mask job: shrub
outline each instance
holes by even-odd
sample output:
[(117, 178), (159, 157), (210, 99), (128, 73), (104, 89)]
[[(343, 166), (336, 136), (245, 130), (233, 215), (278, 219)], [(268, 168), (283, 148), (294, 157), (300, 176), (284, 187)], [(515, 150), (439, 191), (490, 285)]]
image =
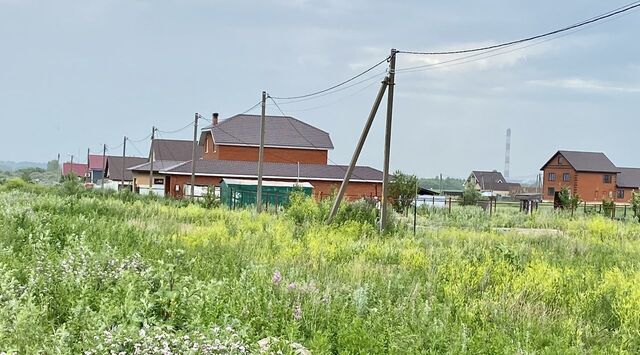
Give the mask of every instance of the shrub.
[(463, 192), (461, 203), (461, 205), (465, 206), (472, 205), (476, 205), (477, 203), (482, 197), (481, 193), (477, 190), (476, 190), (474, 185), (473, 184), (467, 184)]
[(609, 216), (613, 216), (615, 205), (614, 201), (606, 199), (603, 199), (602, 202), (602, 210), (604, 215)]
[(565, 209), (571, 209), (575, 210), (579, 204), (580, 203), (580, 199), (579, 195), (575, 194), (572, 197), (568, 188), (566, 187), (562, 187), (560, 193), (559, 191), (560, 206), (561, 208)]
[(201, 206), (208, 209), (220, 207), (220, 199), (215, 196), (215, 189), (213, 186), (209, 186), (205, 195), (199, 201)]
[(22, 178), (16, 177), (15, 178), (11, 178), (5, 181), (3, 185), (4, 189), (8, 190), (25, 189), (27, 188), (29, 184), (24, 180)]

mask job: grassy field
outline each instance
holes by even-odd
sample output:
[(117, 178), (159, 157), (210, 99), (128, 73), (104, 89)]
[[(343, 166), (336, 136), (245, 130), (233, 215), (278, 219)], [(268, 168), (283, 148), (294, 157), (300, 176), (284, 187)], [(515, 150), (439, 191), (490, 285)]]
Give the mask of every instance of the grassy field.
[[(474, 208), (423, 216), (421, 223), (435, 227), (421, 229), (417, 236), (400, 228), (388, 235), (379, 235), (370, 223), (342, 220), (338, 225), (326, 226), (319, 221), (326, 207), (302, 200), (280, 216), (207, 208), (169, 201), (139, 200), (125, 196), (71, 195), (43, 190), (6, 189), (0, 193), (0, 351), (23, 353), (259, 353), (359, 353), (640, 353), (640, 224), (584, 215), (574, 218), (549, 212), (527, 216), (517, 213), (500, 213), (492, 219)], [(559, 233), (525, 233), (497, 227), (556, 229)]]

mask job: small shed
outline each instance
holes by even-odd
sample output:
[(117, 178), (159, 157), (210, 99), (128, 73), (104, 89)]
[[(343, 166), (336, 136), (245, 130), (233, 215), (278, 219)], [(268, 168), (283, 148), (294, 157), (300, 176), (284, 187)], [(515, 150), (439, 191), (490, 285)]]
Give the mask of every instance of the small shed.
[[(256, 201), (257, 187), (257, 180), (241, 179), (228, 179), (226, 178), (221, 181), (220, 188), (220, 194), (221, 202), (231, 208), (242, 207), (250, 205), (255, 205)], [(302, 191), (306, 196), (311, 196), (313, 191), (313, 185), (307, 182), (294, 182), (266, 181), (262, 180), (262, 200), (264, 204), (274, 206), (285, 206), (289, 204), (289, 194), (297, 190)]]

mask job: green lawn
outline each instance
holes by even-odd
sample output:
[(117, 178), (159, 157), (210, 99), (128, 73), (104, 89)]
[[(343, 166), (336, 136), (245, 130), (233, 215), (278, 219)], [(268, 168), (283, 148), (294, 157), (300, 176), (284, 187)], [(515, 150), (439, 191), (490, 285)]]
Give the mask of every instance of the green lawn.
[[(451, 215), (440, 212), (421, 217), (421, 224), (435, 227), (420, 229), (417, 237), (401, 227), (389, 235), (379, 235), (369, 223), (344, 220), (336, 226), (325, 226), (319, 221), (325, 208), (307, 200), (281, 215), (211, 209), (171, 201), (85, 194), (70, 197), (51, 190), (6, 190), (0, 193), (0, 351), (23, 353), (212, 353), (272, 352), (292, 353), (304, 347), (314, 353), (399, 353), (640, 353), (640, 224), (590, 216), (571, 217), (547, 210), (530, 216), (514, 212), (499, 213), (491, 218), (474, 208), (458, 208)], [(515, 233), (497, 227), (557, 229), (559, 233)]]

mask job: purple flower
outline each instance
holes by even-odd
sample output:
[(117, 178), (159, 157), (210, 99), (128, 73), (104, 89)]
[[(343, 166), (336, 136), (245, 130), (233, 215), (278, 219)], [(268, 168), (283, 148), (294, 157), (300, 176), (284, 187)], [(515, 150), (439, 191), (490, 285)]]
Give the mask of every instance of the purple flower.
[(293, 282), (292, 282), (287, 286), (289, 290), (295, 290), (296, 288), (296, 284)]
[(302, 318), (302, 311), (301, 306), (302, 305), (298, 304), (294, 306), (293, 315), (294, 319), (297, 320), (301, 320)]
[(279, 284), (282, 278), (281, 274), (280, 272), (276, 270), (273, 275), (272, 278), (272, 282), (275, 284)]

